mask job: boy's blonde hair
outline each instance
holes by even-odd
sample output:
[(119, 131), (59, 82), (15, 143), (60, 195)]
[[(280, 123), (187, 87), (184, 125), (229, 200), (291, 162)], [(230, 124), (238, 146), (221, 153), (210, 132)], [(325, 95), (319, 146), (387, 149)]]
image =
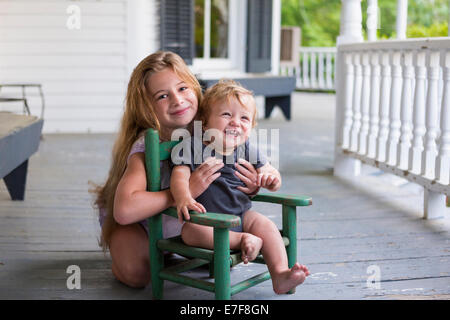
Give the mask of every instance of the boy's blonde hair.
[(96, 186), (90, 191), (96, 194), (95, 205), (106, 210), (107, 214), (103, 224), (100, 244), (105, 251), (109, 246), (111, 235), (117, 225), (113, 215), (113, 207), (115, 194), (117, 186), (125, 171), (127, 164), (127, 159), (133, 144), (144, 131), (150, 128), (160, 131), (160, 125), (154, 110), (154, 102), (148, 88), (150, 76), (169, 68), (194, 91), (200, 104), (202, 94), (200, 84), (180, 56), (172, 52), (166, 51), (158, 51), (148, 56), (141, 61), (132, 72), (128, 85), (124, 112), (117, 138), (114, 145), (112, 153), (112, 160), (110, 169), (106, 183), (102, 186)]
[[(241, 105), (243, 107), (247, 109), (253, 105), (254, 111), (252, 123), (252, 127), (256, 126), (257, 111), (256, 110), (256, 103), (254, 97), (253, 92), (245, 88), (239, 83), (233, 80), (227, 79), (222, 79), (217, 83), (212, 86), (206, 90), (204, 94), (201, 102), (199, 105), (198, 111), (196, 119), (202, 121), (202, 125), (206, 125), (209, 117), (211, 113), (211, 109), (214, 104), (219, 102), (228, 101), (232, 98), (235, 98)], [(245, 104), (242, 100), (243, 96), (249, 97), (250, 105)]]

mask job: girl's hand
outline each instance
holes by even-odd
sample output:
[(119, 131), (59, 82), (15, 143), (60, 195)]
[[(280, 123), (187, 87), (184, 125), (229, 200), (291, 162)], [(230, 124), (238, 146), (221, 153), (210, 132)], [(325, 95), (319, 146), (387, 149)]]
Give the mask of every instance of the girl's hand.
[(220, 176), (220, 172), (216, 172), (224, 166), (223, 161), (215, 158), (216, 157), (209, 157), (194, 171), (191, 174), (189, 181), (189, 186), (190, 192), (193, 198), (196, 198), (202, 194), (209, 186), (212, 182)]
[(277, 191), (281, 186), (281, 182), (278, 177), (272, 174), (268, 173), (262, 173), (258, 174), (258, 185), (271, 191)]
[(189, 210), (192, 210), (203, 213), (207, 212), (203, 205), (196, 201), (191, 197), (187, 197), (182, 199), (177, 203), (177, 209), (178, 219), (180, 223), (183, 223), (183, 220), (190, 220)]
[(242, 181), (243, 181), (246, 187), (239, 186), (237, 189), (245, 193), (250, 195), (255, 194), (259, 191), (260, 186), (258, 184), (258, 174), (256, 170), (253, 165), (249, 162), (243, 159), (238, 159), (238, 161), (235, 165), (238, 171), (235, 171), (235, 175)]

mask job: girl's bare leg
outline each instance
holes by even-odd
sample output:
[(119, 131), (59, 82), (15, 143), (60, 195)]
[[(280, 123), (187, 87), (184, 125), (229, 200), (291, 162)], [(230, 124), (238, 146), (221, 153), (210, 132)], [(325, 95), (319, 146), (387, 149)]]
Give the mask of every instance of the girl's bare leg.
[(121, 282), (131, 287), (138, 288), (142, 288), (148, 285), (151, 278), (150, 273), (148, 237), (143, 227), (137, 223), (127, 225), (119, 225), (114, 231), (111, 237), (110, 248), (110, 253), (112, 260), (112, 271), (115, 277)]
[(309, 273), (307, 268), (296, 263), (290, 270), (289, 268), (287, 255), (283, 241), (279, 231), (275, 224), (268, 218), (254, 211), (250, 210), (245, 213), (243, 225), (243, 230), (256, 236), (262, 239), (263, 241), (262, 253), (271, 275), (273, 287), (274, 291), (278, 294), (285, 293), (292, 289), (303, 282)]

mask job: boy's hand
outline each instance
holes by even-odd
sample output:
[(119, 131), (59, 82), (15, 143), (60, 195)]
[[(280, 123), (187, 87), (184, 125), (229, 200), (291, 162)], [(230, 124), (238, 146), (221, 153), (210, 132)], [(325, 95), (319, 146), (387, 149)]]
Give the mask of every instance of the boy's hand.
[(189, 210), (192, 210), (203, 213), (207, 212), (203, 205), (196, 201), (191, 197), (187, 197), (182, 199), (177, 203), (177, 209), (178, 219), (180, 223), (183, 223), (183, 220), (190, 220)]
[(281, 186), (281, 182), (278, 177), (272, 174), (266, 173), (262, 173), (258, 174), (258, 185), (271, 191), (277, 191)]

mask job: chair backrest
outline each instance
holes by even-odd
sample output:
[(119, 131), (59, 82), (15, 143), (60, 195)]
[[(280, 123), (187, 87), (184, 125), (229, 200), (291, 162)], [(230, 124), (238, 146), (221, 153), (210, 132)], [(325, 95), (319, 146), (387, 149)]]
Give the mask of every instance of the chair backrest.
[(161, 178), (160, 173), (160, 161), (168, 160), (170, 157), (172, 148), (180, 142), (176, 141), (161, 142), (160, 144), (158, 131), (153, 129), (148, 129), (145, 136), (145, 163), (147, 179), (147, 191), (160, 191), (161, 186), (160, 185)]

